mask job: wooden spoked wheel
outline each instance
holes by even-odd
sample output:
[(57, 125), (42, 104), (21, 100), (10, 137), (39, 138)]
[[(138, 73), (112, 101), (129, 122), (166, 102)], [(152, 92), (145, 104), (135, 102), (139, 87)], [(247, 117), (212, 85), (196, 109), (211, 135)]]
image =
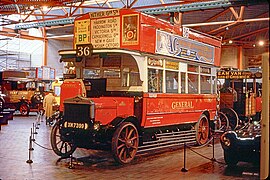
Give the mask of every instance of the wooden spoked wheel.
[(201, 116), (196, 125), (196, 143), (197, 141), (198, 145), (202, 145), (206, 143), (208, 141), (209, 137), (209, 132), (210, 134), (209, 128), (209, 126), (210, 128), (208, 119), (205, 115), (201, 115)]
[(227, 117), (229, 121), (229, 127), (233, 130), (238, 126), (239, 118), (237, 113), (231, 108), (224, 108), (220, 110), (222, 111), (220, 112), (223, 112)]
[(51, 145), (53, 150), (58, 156), (65, 157), (69, 157), (76, 149), (76, 147), (72, 141), (72, 139), (68, 133), (64, 134), (60, 132), (62, 132), (62, 127), (61, 123), (57, 122), (58, 123), (55, 123), (51, 131), (51, 137), (50, 135)]
[(137, 153), (139, 141), (139, 137), (137, 129), (134, 124), (133, 124), (130, 122), (124, 122), (118, 127), (114, 133), (112, 140), (112, 151), (114, 158), (118, 163), (122, 164), (126, 164), (132, 161)]
[(229, 121), (227, 115), (222, 112), (218, 112), (219, 119), (218, 123), (218, 127), (217, 128), (222, 131), (227, 131), (229, 127)]
[(19, 108), (19, 110), (21, 114), (21, 115), (26, 116), (28, 115), (30, 110), (29, 111), (29, 107), (27, 103), (22, 103)]

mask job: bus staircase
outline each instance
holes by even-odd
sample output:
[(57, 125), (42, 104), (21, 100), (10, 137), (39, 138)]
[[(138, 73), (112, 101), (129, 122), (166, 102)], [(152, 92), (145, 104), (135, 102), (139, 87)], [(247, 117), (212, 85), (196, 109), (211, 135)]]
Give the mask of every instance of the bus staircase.
[(156, 134), (155, 137), (156, 137), (155, 140), (147, 141), (143, 142), (138, 148), (138, 153), (142, 153), (153, 150), (158, 150), (164, 148), (175, 147), (179, 147), (179, 145), (190, 144), (195, 144), (196, 142), (196, 131), (195, 129), (191, 129), (191, 130), (182, 131), (164, 132), (166, 133), (161, 132)]

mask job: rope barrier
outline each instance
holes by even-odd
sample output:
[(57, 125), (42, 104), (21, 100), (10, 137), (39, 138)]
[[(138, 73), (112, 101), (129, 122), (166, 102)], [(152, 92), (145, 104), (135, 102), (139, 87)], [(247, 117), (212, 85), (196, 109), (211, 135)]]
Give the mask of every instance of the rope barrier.
[(211, 137), (205, 144), (198, 146), (193, 146), (187, 145), (188, 148), (191, 149), (189, 148), (197, 149), (202, 148), (208, 145), (213, 139), (213, 137)]
[[(213, 162), (216, 162), (223, 165), (225, 165), (227, 164), (216, 160), (214, 157), (214, 148), (215, 132), (208, 141), (204, 144), (200, 146), (195, 147), (193, 146), (187, 145), (185, 142), (184, 147), (184, 167), (180, 170), (183, 172), (187, 172), (188, 170), (186, 168), (186, 147), (192, 152), (200, 156)], [(212, 141), (213, 143), (213, 157), (211, 158), (208, 157), (194, 150), (194, 149), (198, 149), (204, 147), (210, 143)]]
[(35, 141), (34, 142), (34, 143), (42, 148), (43, 148), (47, 150), (52, 150), (54, 149), (48, 148), (39, 144)]
[(32, 146), (34, 142), (37, 146), (38, 146), (44, 149), (49, 150), (54, 150), (50, 148), (48, 148), (37, 143), (34, 137), (35, 134), (38, 134), (36, 130), (37, 129), (39, 129), (38, 125), (40, 125), (40, 121), (42, 117), (41, 118), (41, 114), (38, 114), (36, 121), (36, 123), (33, 123), (33, 127), (31, 129), (30, 134), (31, 132), (29, 139), (29, 147), (28, 152), (29, 150), (29, 156), (27, 161), (26, 162), (30, 164), (34, 162), (32, 161), (31, 156), (31, 151), (35, 150), (34, 149)]

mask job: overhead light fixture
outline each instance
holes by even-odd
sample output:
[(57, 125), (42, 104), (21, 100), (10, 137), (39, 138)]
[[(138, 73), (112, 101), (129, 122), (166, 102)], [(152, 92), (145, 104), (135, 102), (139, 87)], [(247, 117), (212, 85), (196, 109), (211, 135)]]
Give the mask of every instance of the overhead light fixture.
[(232, 44), (234, 42), (231, 40), (229, 40), (229, 44)]
[(42, 6), (42, 10), (45, 11), (49, 10), (48, 9), (48, 7), (46, 6)]
[(265, 45), (264, 44), (264, 41), (260, 40), (258, 44), (261, 46)]
[(255, 43), (254, 45), (253, 43), (253, 47), (256, 47)]
[(30, 10), (34, 10), (34, 6), (30, 6)]

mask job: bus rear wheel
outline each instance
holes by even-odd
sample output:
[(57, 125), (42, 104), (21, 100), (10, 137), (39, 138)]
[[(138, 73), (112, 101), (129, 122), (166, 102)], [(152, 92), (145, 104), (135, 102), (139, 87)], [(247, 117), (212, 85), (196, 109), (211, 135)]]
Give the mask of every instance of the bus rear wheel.
[(198, 145), (202, 145), (206, 143), (208, 141), (210, 132), (209, 129), (210, 131), (209, 126), (210, 128), (208, 119), (205, 115), (201, 115), (201, 116), (196, 125), (196, 141)]
[(135, 125), (130, 122), (124, 122), (118, 127), (114, 133), (112, 140), (112, 150), (113, 156), (116, 161), (117, 162), (121, 164), (126, 164), (131, 162), (134, 158), (136, 154), (138, 149), (139, 139), (138, 131)]
[(221, 112), (218, 112), (219, 119), (218, 124), (218, 128), (217, 126), (218, 130), (224, 131), (227, 131), (229, 127), (229, 122), (228, 118), (225, 113)]

